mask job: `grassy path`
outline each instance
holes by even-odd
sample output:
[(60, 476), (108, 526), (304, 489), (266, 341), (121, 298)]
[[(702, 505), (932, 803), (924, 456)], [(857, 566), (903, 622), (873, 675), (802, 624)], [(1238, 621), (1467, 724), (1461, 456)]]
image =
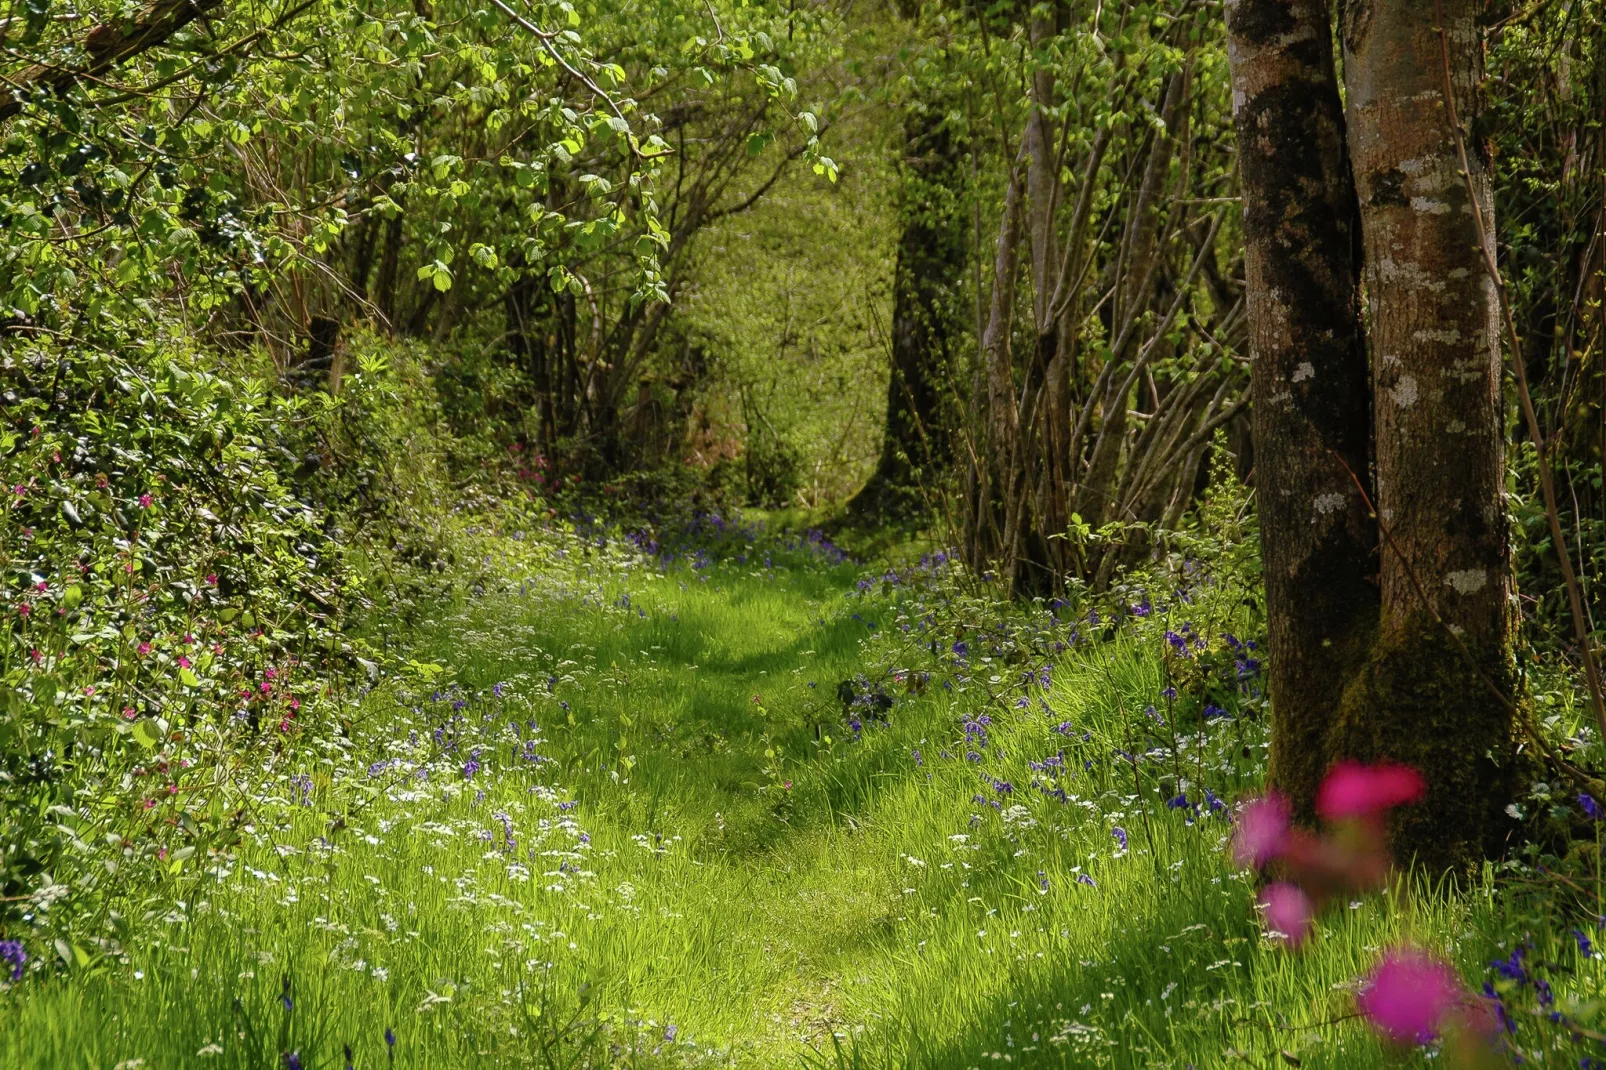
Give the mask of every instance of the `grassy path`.
[[(887, 724), (846, 722), (837, 687), (867, 669), (906, 668), (935, 649), (907, 596), (856, 594), (857, 570), (796, 553), (660, 570), (573, 543), (541, 561), (509, 560), (491, 571), (531, 575), (464, 602), (424, 644), (457, 671), (457, 686), (410, 696), (375, 692), (366, 724), (270, 774), (247, 848), (187, 890), (168, 917), (129, 922), (128, 967), (44, 988), (0, 1026), (0, 1062), (17, 1067), (271, 1067), (352, 1065), (424, 1067), (523, 1065), (1205, 1066), (1234, 1064), (1240, 1051), (1286, 1051), (1307, 1066), (1367, 1066), (1382, 1056), (1344, 1015), (1343, 984), (1362, 970), (1373, 948), (1405, 928), (1469, 943), (1456, 953), (1473, 962), (1482, 953), (1468, 909), (1360, 904), (1334, 918), (1316, 953), (1294, 960), (1260, 943), (1245, 886), (1221, 861), (1226, 822), (1204, 811), (1191, 823), (1110, 753), (1132, 743), (1164, 682), (1153, 636), (1131, 634), (1060, 658), (1050, 684), (1021, 685), (1022, 664), (967, 651), (958, 688), (895, 689)], [(1258, 737), (1248, 725), (1169, 742), (1176, 779), (1165, 790), (1233, 792)]]

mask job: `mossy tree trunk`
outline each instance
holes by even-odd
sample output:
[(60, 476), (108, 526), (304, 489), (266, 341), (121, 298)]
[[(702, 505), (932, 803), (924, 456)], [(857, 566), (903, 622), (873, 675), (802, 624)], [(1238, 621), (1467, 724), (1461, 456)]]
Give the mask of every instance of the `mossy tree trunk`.
[(1371, 423), (1367, 360), (1360, 308), (1357, 206), (1349, 173), (1328, 11), (1324, 0), (1229, 0), (1227, 25), (1244, 215), (1245, 260), (1252, 369), (1253, 429), (1271, 655), (1268, 668), (1273, 710), (1269, 779), (1292, 799), (1302, 819), (1312, 818), (1315, 793), (1330, 761), (1326, 742), (1345, 683), (1364, 662), (1379, 616), (1376, 530), (1365, 498), (1348, 473), (1369, 477)]
[[(1512, 750), (1507, 528), (1503, 496), (1501, 370), (1497, 293), (1487, 273), (1474, 212), (1481, 211), (1493, 241), (1491, 181), (1483, 149), (1472, 138), (1483, 62), (1477, 0), (1441, 0), (1446, 39), (1442, 40), (1436, 0), (1354, 0), (1344, 15), (1348, 143), (1362, 218), (1373, 377), (1378, 511), (1383, 529), (1380, 631), (1368, 671), (1350, 685), (1331, 744), (1335, 755), (1399, 760), (1421, 769), (1430, 784), (1424, 804), (1402, 810), (1395, 833), (1395, 852), (1437, 870), (1478, 856), (1493, 829)], [(1464, 177), (1444, 98), (1447, 69), (1470, 158), (1471, 177)]]
[(902, 225), (895, 266), (887, 413), (882, 449), (875, 473), (848, 505), (849, 514), (879, 521), (906, 518), (926, 511), (927, 489), (921, 484), (945, 467), (951, 452), (951, 348), (956, 334), (959, 298), (966, 262), (965, 220), (961, 203), (961, 147), (947, 123), (939, 101), (914, 106), (905, 120)]

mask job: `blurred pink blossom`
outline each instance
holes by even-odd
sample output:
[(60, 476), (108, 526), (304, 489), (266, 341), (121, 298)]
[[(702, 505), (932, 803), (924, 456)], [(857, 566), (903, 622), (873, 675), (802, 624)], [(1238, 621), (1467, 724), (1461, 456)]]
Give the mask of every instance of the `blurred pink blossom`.
[(1338, 763), (1329, 773), (1317, 793), (1316, 807), (1319, 814), (1328, 820), (1367, 816), (1397, 806), (1417, 801), (1424, 794), (1425, 786), (1422, 776), (1410, 767), (1385, 762), (1373, 765), (1365, 765), (1352, 761)]
[(1416, 948), (1398, 947), (1388, 951), (1369, 977), (1356, 999), (1357, 1008), (1376, 1030), (1389, 1040), (1399, 1043), (1427, 1044), (1441, 1031), (1446, 1019), (1461, 1001), (1461, 988), (1457, 975), (1447, 964)]
[(1259, 901), (1269, 929), (1282, 935), (1289, 947), (1298, 947), (1309, 937), (1312, 923), (1313, 907), (1311, 900), (1301, 888), (1289, 882), (1274, 882), (1266, 886), (1260, 893)]
[(1252, 866), (1258, 868), (1283, 854), (1287, 849), (1289, 842), (1291, 807), (1287, 798), (1275, 791), (1246, 802), (1239, 815), (1237, 831), (1233, 843), (1233, 857), (1237, 866)]

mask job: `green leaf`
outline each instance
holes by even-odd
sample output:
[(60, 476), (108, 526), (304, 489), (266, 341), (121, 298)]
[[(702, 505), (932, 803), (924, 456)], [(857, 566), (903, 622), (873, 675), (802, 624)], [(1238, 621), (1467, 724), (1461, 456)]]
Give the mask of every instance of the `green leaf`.
[(185, 686), (192, 687), (197, 687), (201, 684), (198, 677), (190, 668), (180, 668), (179, 675), (181, 681)]
[(141, 719), (135, 722), (132, 732), (134, 740), (147, 750), (153, 750), (158, 743), (159, 737), (153, 724), (148, 720)]

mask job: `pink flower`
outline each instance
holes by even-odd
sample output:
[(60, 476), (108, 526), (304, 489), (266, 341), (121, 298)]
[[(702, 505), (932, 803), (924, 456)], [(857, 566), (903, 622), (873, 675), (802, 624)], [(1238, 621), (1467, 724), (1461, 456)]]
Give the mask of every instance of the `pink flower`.
[(190, 668), (192, 664), (190, 660), (187, 656), (180, 656), (177, 661), (181, 668)]
[(1317, 811), (1325, 819), (1336, 819), (1367, 816), (1393, 807), (1417, 801), (1425, 792), (1425, 784), (1421, 775), (1409, 767), (1386, 762), (1373, 765), (1365, 765), (1352, 761), (1346, 761), (1338, 764), (1330, 771), (1319, 789), (1316, 802)]
[(1272, 792), (1246, 803), (1239, 814), (1237, 831), (1233, 843), (1233, 857), (1237, 866), (1251, 866), (1258, 868), (1283, 854), (1289, 845), (1291, 807), (1287, 799), (1279, 793)]
[(1294, 884), (1283, 882), (1275, 882), (1266, 886), (1260, 894), (1258, 902), (1263, 912), (1269, 929), (1275, 934), (1280, 934), (1289, 947), (1298, 947), (1309, 937), (1312, 923), (1313, 909), (1311, 901), (1304, 891)]
[(271, 693), (272, 685), (265, 681), (260, 684), (260, 690), (263, 694), (267, 694)]
[(214, 573), (208, 573), (204, 581), (210, 586), (217, 586), (217, 575)]
[(19, 605), (19, 614), (25, 617), (30, 615), (32, 611), (31, 605), (25, 602)]
[(275, 679), (277, 675), (277, 672), (274, 668), (270, 667), (264, 670), (264, 677), (269, 680)]
[(1460, 1003), (1461, 988), (1457, 974), (1446, 964), (1417, 948), (1401, 947), (1389, 950), (1367, 980), (1365, 986), (1356, 998), (1357, 1008), (1376, 1030), (1389, 1040), (1399, 1043), (1427, 1044), (1439, 1033), (1446, 1018)]
[(139, 655), (144, 656), (149, 655), (151, 648), (151, 644), (148, 642), (141, 642), (137, 648)]
[(137, 716), (135, 708), (131, 707), (125, 707), (122, 712), (125, 719), (132, 720)]
[(48, 583), (43, 581), (37, 583), (36, 588), (38, 592), (43, 593), (48, 591)]
[(289, 707), (293, 710), (299, 710), (299, 700), (293, 696), (289, 700)]
[(151, 507), (152, 503), (152, 496), (147, 493), (141, 495), (139, 499), (138, 499), (140, 507), (147, 509)]

